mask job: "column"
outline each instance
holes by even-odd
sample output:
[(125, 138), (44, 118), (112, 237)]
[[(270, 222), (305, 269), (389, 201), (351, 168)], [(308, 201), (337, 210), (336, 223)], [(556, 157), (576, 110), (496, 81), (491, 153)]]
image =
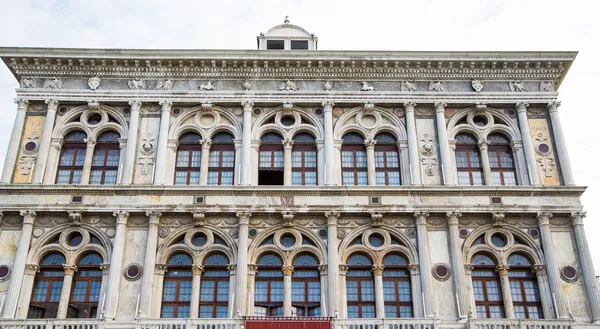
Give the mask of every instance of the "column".
[(536, 274), (537, 281), (539, 289), (540, 296), (544, 318), (549, 319), (553, 318), (551, 303), (552, 299), (547, 289), (548, 285), (546, 270), (546, 265), (534, 265), (532, 269)]
[[(253, 264), (247, 264), (248, 279), (248, 283), (247, 310), (247, 315), (250, 316), (254, 315), (254, 309), (255, 279), (257, 271), (257, 265)], [(237, 318), (241, 315), (238, 311), (236, 315)], [(245, 301), (245, 300), (241, 302), (243, 303)]]
[(5, 296), (5, 303), (2, 318), (7, 319), (14, 319), (18, 302), (26, 266), (26, 261), (32, 236), (33, 225), (36, 217), (36, 212), (32, 210), (23, 210), (19, 213), (23, 218), (23, 225), (16, 252), (14, 263), (12, 267), (10, 281), (8, 290)]
[(287, 139), (282, 141), (282, 143), (284, 147), (284, 186), (291, 186), (292, 184), (292, 150), (294, 142), (292, 139)]
[(585, 287), (587, 298), (592, 314), (592, 322), (597, 323), (600, 319), (600, 301), (598, 293), (598, 283), (596, 279), (593, 263), (583, 225), (583, 220), (586, 216), (586, 212), (572, 212), (571, 216), (573, 220), (573, 226), (575, 238), (577, 245), (577, 251), (581, 265), (584, 282), (583, 286)]
[(340, 213), (336, 211), (330, 211), (325, 213), (325, 216), (327, 220), (327, 262), (328, 266), (327, 281), (327, 296), (328, 304), (327, 308), (328, 312), (328, 316), (334, 316), (340, 310), (335, 303), (338, 299), (338, 278), (338, 250), (337, 227), (337, 221), (340, 215)]
[(154, 268), (154, 282), (153, 291), (154, 301), (151, 306), (151, 313), (150, 318), (160, 318), (162, 298), (163, 291), (164, 275), (167, 269), (167, 264), (156, 264)]
[[(338, 270), (339, 268), (339, 283), (338, 287), (340, 299), (338, 302), (338, 306), (340, 311), (338, 313), (338, 307), (334, 313), (334, 317), (343, 319), (347, 318), (347, 307), (346, 284), (346, 277), (348, 269), (348, 265), (339, 265)], [(334, 296), (335, 299), (338, 296)]]
[(22, 285), (20, 293), (20, 299), (17, 308), (15, 319), (23, 319), (27, 318), (28, 308), (30, 301), (32, 293), (34, 281), (36, 275), (39, 270), (39, 266), (34, 264), (26, 264)]
[(96, 141), (94, 137), (90, 137), (86, 139), (87, 143), (83, 169), (82, 172), (81, 185), (85, 185), (89, 184), (91, 177), (90, 177), (93, 158), (94, 148), (95, 150)]
[(238, 256), (237, 254), (238, 266), (238, 272), (236, 276), (235, 295), (235, 313), (243, 316), (246, 315), (246, 309), (245, 304), (248, 287), (247, 279), (248, 275), (248, 234), (249, 222), (251, 215), (251, 211), (243, 211), (235, 213), (239, 219)]
[(284, 316), (292, 316), (292, 283), (293, 265), (282, 265), (283, 279), (284, 294), (283, 299), (283, 310)]
[(516, 105), (521, 136), (523, 141), (523, 146), (526, 159), (527, 170), (530, 181), (528, 182), (524, 182), (524, 186), (528, 183), (531, 185), (538, 185), (540, 184), (533, 144), (528, 123), (526, 109), (529, 104), (525, 102), (520, 102), (516, 104)]
[(169, 129), (172, 104), (172, 101), (161, 101), (158, 103), (162, 106), (161, 111), (161, 116), (157, 146), (156, 161), (154, 176), (154, 185), (164, 185), (165, 177), (165, 169)]
[(417, 243), (419, 254), (419, 265), (421, 277), (422, 298), (420, 298), (425, 306), (424, 317), (432, 317), (434, 312), (431, 300), (431, 282), (429, 270), (430, 266), (430, 261), (427, 231), (427, 225), (426, 220), (429, 215), (429, 213), (425, 211), (415, 211), (414, 216), (416, 221), (417, 231)]
[(158, 235), (158, 229), (160, 218), (162, 214), (160, 212), (152, 211), (147, 211), (145, 215), (149, 217), (149, 226), (147, 235), (146, 246), (144, 261), (144, 270), (142, 275), (140, 299), (139, 314), (139, 318), (149, 318), (150, 314), (154, 273), (150, 270), (155, 267)]
[(47, 162), (48, 155), (50, 147), (50, 143), (53, 131), (56, 116), (56, 112), (58, 105), (58, 101), (54, 99), (50, 99), (45, 101), (46, 104), (48, 104), (47, 109), (47, 113), (40, 143), (39, 148), (37, 161), (33, 181), (33, 183), (40, 184), (43, 182), (44, 175)]
[[(252, 162), (251, 155), (251, 142), (252, 138), (251, 134), (252, 124), (252, 111), (254, 104), (250, 101), (242, 101), (243, 111), (243, 118), (242, 141), (242, 147), (241, 176), (240, 185), (251, 185)], [(246, 269), (242, 270), (245, 274)]]
[(558, 108), (562, 103), (558, 101), (548, 103), (549, 112), (554, 138), (554, 144), (556, 148), (563, 179), (565, 185), (575, 185), (574, 179), (572, 171), (566, 143), (563, 132), (559, 114), (558, 112)]
[(327, 274), (328, 266), (326, 265), (319, 265), (318, 270), (319, 268), (320, 276), (320, 287), (321, 293), (320, 300), (321, 316), (333, 316), (329, 314), (334, 313), (329, 310), (328, 305), (328, 301), (325, 297), (325, 292), (327, 285), (327, 280), (328, 276)]
[(204, 139), (206, 140), (201, 141), (202, 147), (201, 159), (200, 178), (200, 185), (207, 185), (208, 183), (208, 171), (210, 155), (210, 149), (212, 144), (212, 140), (208, 138)]
[(140, 111), (142, 104), (140, 100), (133, 100), (128, 103), (131, 107), (127, 138), (127, 144), (125, 154), (125, 159), (123, 168), (122, 173), (122, 177), (121, 184), (127, 185), (132, 183), (134, 167), (135, 167), (136, 149), (138, 138), (138, 130)]
[(488, 145), (487, 141), (483, 141), (479, 143), (479, 148), (481, 156), (482, 165), (484, 178), (484, 185), (494, 185), (493, 183), (493, 179), (491, 169), (488, 152)]
[(234, 287), (235, 287), (236, 277), (236, 270), (237, 266), (234, 264), (229, 264), (228, 267), (230, 281), (229, 279), (229, 288), (230, 286), (229, 292), (228, 309), (228, 314), (229, 318), (231, 318), (235, 317), (234, 306), (235, 290), (230, 287)]
[(100, 294), (99, 303), (100, 307), (101, 307), (97, 313), (97, 314), (96, 318), (100, 319), (103, 318), (104, 314), (105, 303), (107, 286), (108, 286), (108, 279), (110, 268), (110, 264), (108, 263), (104, 263), (100, 265), (100, 269), (102, 270), (102, 277)]
[(191, 303), (190, 310), (190, 318), (194, 319), (199, 317), (199, 307), (200, 295), (201, 281), (201, 277), (203, 270), (203, 266), (194, 264), (192, 267), (192, 271), (193, 275), (192, 284)]
[(422, 184), (420, 165), (417, 134), (415, 118), (414, 114), (415, 102), (405, 102), (404, 105), (405, 112), (407, 133), (408, 141), (408, 147), (410, 163), (411, 177), (411, 181), (410, 185), (418, 185)]
[(454, 169), (452, 165), (452, 160), (450, 154), (449, 146), (446, 127), (445, 114), (445, 107), (447, 104), (443, 102), (435, 102), (436, 116), (436, 122), (439, 145), (441, 161), (442, 163), (443, 185), (455, 185), (454, 174)]
[(122, 268), (123, 256), (125, 247), (126, 231), (126, 226), (129, 214), (128, 212), (122, 211), (115, 211), (112, 215), (116, 217), (116, 232), (113, 241), (113, 247), (111, 256), (107, 291), (106, 295), (105, 318), (114, 319), (116, 315), (116, 311), (118, 306), (119, 296), (119, 291)]
[(376, 169), (375, 160), (375, 153), (374, 148), (377, 140), (371, 139), (363, 141), (365, 146), (366, 146), (367, 160), (368, 182), (368, 186), (373, 186), (377, 185)]
[(452, 263), (453, 279), (456, 295), (457, 302), (458, 318), (461, 319), (465, 319), (467, 312), (467, 306), (465, 298), (466, 287), (465, 282), (465, 275), (461, 247), (461, 243), (458, 226), (459, 219), (462, 215), (461, 211), (450, 211), (445, 214), (448, 222), (450, 247)]
[(466, 290), (468, 309), (466, 312), (468, 318), (473, 318), (471, 317), (477, 318), (476, 306), (474, 298), (474, 291), (472, 283), (472, 271), (474, 268), (474, 266), (470, 264), (465, 264), (464, 267), (467, 286), (467, 292)]
[(8, 146), (1, 179), (0, 178), (0, 183), (11, 184), (14, 169), (19, 152), (20, 142), (25, 123), (25, 119), (29, 101), (21, 98), (16, 98), (14, 101), (17, 106), (17, 112)]
[(375, 300), (376, 308), (376, 318), (385, 318), (385, 306), (383, 288), (383, 282), (382, 277), (384, 266), (382, 265), (373, 265), (372, 271), (374, 275)]
[(506, 265), (499, 265), (496, 269), (500, 277), (501, 288), (503, 299), (504, 309), (506, 318), (511, 319), (515, 319), (515, 313), (513, 305), (512, 297), (509, 280), (508, 273), (509, 267)]
[(544, 253), (551, 295), (551, 298), (556, 301), (557, 312), (560, 318), (567, 318), (567, 314), (562, 292), (558, 266), (555, 256), (556, 254), (554, 250), (550, 228), (549, 221), (553, 214), (549, 212), (537, 212), (537, 218), (539, 223), (542, 246)]
[(335, 102), (329, 101), (323, 101), (322, 104), (324, 112), (324, 141), (325, 163), (325, 185), (336, 185), (335, 173), (334, 150), (333, 125), (332, 110)]
[(422, 308), (422, 296), (419, 282), (420, 278), (419, 266), (416, 264), (409, 264), (408, 267), (410, 273), (411, 279), (411, 293), (413, 304), (413, 316), (416, 318), (423, 318), (424, 316)]
[(57, 319), (65, 319), (67, 315), (68, 308), (72, 285), (73, 278), (74, 274), (77, 270), (77, 266), (64, 265), (64, 276), (58, 308), (57, 313)]

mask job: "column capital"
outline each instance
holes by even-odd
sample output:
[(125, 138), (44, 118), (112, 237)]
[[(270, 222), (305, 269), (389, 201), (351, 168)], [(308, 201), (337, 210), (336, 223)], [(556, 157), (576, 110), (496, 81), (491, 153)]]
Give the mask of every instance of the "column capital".
[(464, 264), (464, 266), (465, 274), (470, 275), (471, 275), (471, 273), (474, 268), (475, 267), (471, 264)]
[(518, 113), (524, 113), (529, 105), (529, 103), (527, 102), (517, 102), (516, 104), (516, 108)]
[(74, 275), (74, 274), (77, 270), (77, 266), (71, 265), (63, 265), (63, 270), (64, 268), (65, 275)]
[(349, 268), (347, 265), (338, 265), (339, 270), (339, 274), (344, 276), (346, 275)]
[(376, 276), (381, 276), (383, 274), (384, 266), (385, 265), (373, 265), (372, 267), (372, 271), (375, 277)]
[(532, 271), (536, 273), (536, 275), (546, 275), (546, 265), (533, 265), (532, 267)]
[(84, 139), (84, 142), (86, 142), (86, 147), (89, 149), (94, 149), (97, 142), (97, 140), (93, 137), (88, 137)]
[(135, 99), (137, 100), (132, 100), (127, 103), (131, 106), (131, 111), (139, 111), (142, 105), (142, 104), (141, 100), (139, 100)]
[(146, 212), (146, 216), (149, 217), (149, 224), (152, 225), (158, 225), (160, 221), (160, 216), (161, 218), (162, 214), (160, 211), (156, 211), (152, 210)]
[(194, 264), (192, 267), (192, 271), (193, 275), (201, 275), (204, 270), (204, 267), (201, 265)]
[(485, 141), (478, 142), (478, 146), (481, 152), (482, 151), (486, 151), (488, 150), (488, 146), (489, 142), (487, 140), (483, 140)]
[(46, 105), (47, 103), (48, 110), (56, 111), (56, 110), (58, 106), (58, 100), (54, 99), (49, 99), (45, 100)]
[(77, 211), (68, 211), (69, 221), (70, 219), (71, 225), (77, 226), (80, 226), (82, 221), (82, 211), (79, 211), (75, 210)]
[(364, 141), (364, 145), (365, 145), (367, 149), (371, 148), (375, 148), (374, 147), (377, 142), (375, 139), (365, 139)]
[(320, 270), (320, 275), (323, 276), (323, 275), (327, 275), (328, 270), (328, 266), (326, 265), (319, 265), (318, 268), (319, 272)]
[(413, 215), (415, 219), (417, 225), (426, 225), (426, 220), (428, 216), (429, 218), (429, 212), (427, 211), (415, 211)]
[(160, 264), (156, 263), (155, 266), (154, 273), (157, 275), (164, 275), (164, 274), (167, 270), (167, 265), (165, 264)]
[(444, 113), (445, 109), (445, 108), (447, 105), (447, 103), (445, 102), (435, 102), (434, 104), (435, 110), (436, 108), (436, 113)]
[(379, 212), (371, 211), (370, 213), (372, 221), (372, 226), (375, 227), (380, 227), (383, 223), (383, 213)]
[(554, 215), (550, 212), (539, 211), (536, 215), (538, 222), (540, 226), (545, 225), (549, 225), (549, 221), (553, 216)]
[(491, 211), (492, 218), (492, 222), (493, 226), (500, 227), (502, 227), (505, 223), (504, 224), (505, 216), (505, 212), (501, 211), (493, 211), (492, 213)]
[(28, 106), (29, 102), (29, 100), (22, 98), (15, 98), (14, 101), (14, 103), (18, 105), (18, 110), (26, 110)]
[(173, 102), (169, 100), (160, 100), (159, 103), (160, 106), (161, 104), (161, 111), (166, 112), (170, 112), (173, 104)]
[(329, 211), (325, 212), (325, 216), (327, 220), (327, 225), (337, 225), (337, 221), (340, 216), (340, 213), (341, 212), (333, 210), (335, 211)]
[(236, 275), (237, 265), (235, 264), (229, 264), (227, 267), (228, 272), (229, 270), (229, 275), (232, 276), (232, 275)]
[(572, 211), (570, 215), (572, 219), (573, 223), (572, 222), (573, 226), (579, 225), (583, 225), (583, 220), (586, 216), (588, 214), (584, 211)]
[(212, 139), (207, 138), (200, 141), (201, 146), (202, 144), (202, 149), (210, 149), (212, 144)]
[(104, 276), (105, 275), (108, 275), (109, 273), (110, 268), (110, 264), (108, 263), (103, 263), (99, 265), (99, 267), (102, 271)]
[(558, 107), (562, 106), (560, 101), (551, 101), (553, 102), (549, 102), (547, 105), (548, 108), (550, 113), (559, 111), (558, 110)]
[(282, 141), (282, 143), (285, 151), (286, 150), (291, 150), (293, 146), (294, 142), (294, 140), (290, 139), (286, 139)]
[(252, 215), (251, 211), (247, 210), (243, 210), (245, 211), (240, 211), (236, 212), (236, 215), (239, 219), (239, 225), (248, 225), (249, 223), (250, 218)]
[(37, 214), (35, 210), (21, 210), (20, 213), (21, 216), (23, 216), (23, 224), (29, 224), (33, 225), (36, 218)]
[(324, 111), (332, 111), (332, 107), (336, 104), (332, 101), (323, 101), (322, 104), (323, 108), (324, 106)]
[(408, 264), (407, 267), (408, 268), (411, 275), (418, 275), (419, 273), (419, 265), (417, 264)]
[(414, 109), (417, 104), (415, 103), (417, 102), (409, 101), (404, 103), (404, 108), (406, 112), (414, 112)]
[(116, 224), (119, 225), (126, 225), (129, 215), (129, 213), (125, 211), (119, 210), (114, 212), (113, 213), (113, 217), (114, 215), (117, 219), (116, 220)]
[(37, 264), (26, 264), (25, 266), (25, 270), (24, 274), (27, 275), (36, 275), (37, 271), (38, 273), (40, 268)]
[(282, 271), (284, 276), (290, 276), (292, 275), (294, 271), (294, 267), (291, 265), (283, 265), (282, 267)]
[(204, 211), (198, 211), (193, 213), (194, 226), (199, 227), (201, 227), (205, 225), (206, 212)]
[(244, 111), (251, 111), (254, 105), (255, 104), (251, 101), (242, 101), (241, 104), (243, 107)]
[(448, 211), (446, 212), (446, 216), (448, 223), (449, 227), (451, 225), (458, 225), (459, 218), (462, 217), (462, 212), (458, 210), (453, 210), (455, 211)]
[(500, 276), (507, 276), (510, 268), (508, 265), (498, 265), (496, 268), (496, 273), (497, 271)]

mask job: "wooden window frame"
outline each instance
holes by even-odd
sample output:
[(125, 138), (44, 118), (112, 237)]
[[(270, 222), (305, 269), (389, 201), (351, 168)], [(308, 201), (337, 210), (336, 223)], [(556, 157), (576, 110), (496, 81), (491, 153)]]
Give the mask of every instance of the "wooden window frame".
[[(99, 267), (99, 264), (95, 265), (77, 264), (77, 272), (74, 273), (71, 289), (69, 296), (69, 307), (77, 309), (79, 316), (76, 318), (94, 318), (97, 316), (98, 304), (99, 300), (97, 301), (90, 301), (90, 294), (93, 281), (94, 282), (100, 282), (101, 285), (103, 276), (102, 271)], [(88, 282), (85, 295), (85, 300), (76, 302), (73, 301), (73, 295), (76, 286), (76, 282), (84, 282), (84, 280)], [(82, 271), (97, 271), (101, 275), (92, 277), (91, 276), (83, 277), (76, 275)], [(86, 314), (85, 310), (89, 310)], [(85, 312), (81, 312), (82, 309)], [(88, 315), (86, 316), (80, 316), (82, 315)]]
[[(318, 185), (318, 151), (315, 143), (303, 142), (296, 142), (292, 148), (292, 152), (301, 152), (302, 167), (294, 167), (292, 164), (292, 172), (301, 172), (301, 186), (306, 185), (306, 172), (315, 172), (315, 184), (313, 185)], [(306, 152), (315, 152), (315, 159), (316, 167), (306, 167), (306, 158), (305, 156)]]
[[(320, 300), (322, 296), (319, 296), (319, 302), (313, 302), (309, 301), (309, 282), (315, 282), (319, 283), (319, 290), (321, 290), (320, 283), (320, 273), (317, 265), (310, 266), (304, 265), (298, 265), (294, 264), (294, 274), (297, 271), (313, 271), (317, 273), (317, 276), (313, 277), (296, 277), (292, 273), (292, 287), (294, 282), (299, 282), (303, 283), (304, 295), (304, 302), (293, 301), (293, 296), (292, 299), (292, 308), (303, 308), (303, 314), (297, 316), (314, 316), (309, 314), (310, 309), (320, 308), (321, 304)], [(317, 258), (311, 255), (312, 257)], [(323, 310), (319, 310), (320, 312)]]
[[(105, 185), (106, 171), (111, 170), (117, 171), (117, 176), (118, 174), (119, 163), (115, 166), (108, 166), (107, 164), (110, 150), (116, 150), (120, 152), (120, 146), (118, 142), (99, 142), (95, 145), (93, 158), (98, 150), (107, 150), (106, 154), (105, 154), (102, 166), (97, 166), (91, 165), (90, 176), (93, 171), (102, 171), (101, 180), (99, 185)], [(119, 153), (119, 162), (121, 161)], [(90, 179), (91, 182), (91, 176)]]
[[(518, 179), (516, 169), (514, 156), (512, 148), (507, 144), (493, 144), (488, 146), (488, 158), (493, 156), (497, 158), (498, 164), (498, 168), (490, 167), (492, 172), (500, 172), (501, 186), (505, 186), (505, 182), (504, 173), (507, 172), (511, 172), (514, 174), (516, 185), (518, 185)], [(505, 167), (501, 159), (500, 152), (505, 152), (509, 154), (512, 160), (512, 167)]]
[[(344, 172), (354, 172), (354, 181), (353, 185), (346, 185), (347, 186), (359, 186), (358, 181), (358, 173), (363, 172), (367, 173), (367, 182), (368, 180), (368, 165), (364, 167), (357, 167), (357, 152), (364, 152), (366, 158), (368, 153), (364, 144), (343, 142), (342, 145), (340, 154), (342, 154), (340, 158), (342, 171), (342, 185), (345, 185), (344, 178)], [(352, 152), (353, 160), (353, 167), (344, 167), (343, 154), (345, 152)]]
[[(62, 272), (63, 274), (62, 276), (51, 276), (53, 277), (46, 276), (36, 275), (34, 279), (32, 294), (32, 296), (29, 307), (33, 307), (38, 309), (43, 310), (43, 314), (42, 318), (56, 318), (57, 314), (58, 308), (60, 301), (54, 302), (49, 301), (51, 297), (52, 287), (53, 282), (59, 282), (64, 283), (64, 269), (62, 265), (40, 265), (39, 273), (41, 273), (44, 271)], [(33, 295), (35, 292), (35, 286), (40, 282), (48, 282), (48, 288), (46, 292), (46, 297), (44, 302), (33, 301)], [(53, 317), (48, 316), (48, 310), (54, 311)]]
[[(494, 273), (494, 276), (471, 276), (473, 281), (478, 281), (483, 282), (484, 301), (479, 301), (475, 300), (475, 304), (477, 309), (477, 306), (484, 306), (486, 313), (486, 318), (492, 319), (491, 315), (490, 306), (499, 306), (505, 315), (505, 312), (502, 291), (502, 284), (499, 276), (496, 270), (496, 266), (484, 265), (474, 265), (472, 272), (478, 271), (490, 271)], [(496, 282), (500, 290), (500, 301), (489, 301), (487, 282)], [(477, 310), (474, 311), (477, 312)]]
[[(209, 152), (209, 165), (208, 172), (218, 172), (217, 185), (222, 185), (223, 172), (232, 172), (232, 182), (231, 186), (235, 184), (235, 160), (236, 154), (235, 147), (234, 143), (213, 143)], [(233, 151), (234, 157), (234, 165), (231, 167), (223, 167), (223, 151)], [(210, 167), (210, 159), (212, 151), (219, 151), (219, 167)]]
[[(199, 175), (201, 171), (201, 164), (202, 160), (200, 157), (200, 165), (197, 167), (192, 167), (191, 165), (193, 160), (192, 155), (193, 151), (199, 151), (202, 155), (202, 145), (199, 143), (195, 144), (191, 143), (180, 143), (176, 151), (175, 164), (174, 181), (174, 185), (177, 185), (177, 172), (186, 172), (186, 185), (190, 185), (191, 175), (192, 172), (198, 172)], [(178, 167), (178, 160), (180, 152), (187, 152), (189, 157), (188, 158), (188, 165), (185, 167)]]
[[(390, 186), (389, 181), (389, 173), (398, 171), (400, 180), (398, 185), (391, 185), (394, 186), (400, 186), (402, 183), (401, 171), (400, 160), (400, 154), (397, 146), (393, 144), (380, 144), (376, 143), (374, 152), (384, 152), (384, 167), (380, 168), (375, 166), (376, 173), (379, 172), (385, 172), (385, 184), (379, 186)], [(398, 168), (394, 168), (388, 167), (388, 160), (387, 153), (389, 152), (395, 152), (398, 159)]]
[[(69, 176), (69, 180), (66, 184), (70, 185), (74, 184), (73, 181), (75, 171), (79, 171), (83, 172), (85, 164), (85, 159), (81, 166), (76, 165), (77, 158), (79, 153), (83, 152), (84, 160), (87, 148), (87, 144), (84, 142), (69, 142), (63, 144), (59, 158), (57, 169), (57, 172), (55, 180), (55, 184), (59, 184), (58, 181), (61, 170), (69, 170), (70, 174)], [(63, 155), (66, 150), (71, 150), (71, 149), (75, 150), (72, 162), (70, 166), (61, 165)], [(60, 183), (61, 184), (65, 183)]]
[[(372, 306), (375, 313), (376, 311), (376, 305), (375, 288), (374, 276), (372, 272), (372, 264), (366, 265), (348, 265), (348, 270), (346, 276), (346, 282), (357, 282), (357, 288), (358, 286), (357, 295), (357, 301), (351, 301), (347, 300), (347, 306), (358, 306), (358, 318), (363, 318), (363, 307), (368, 306)], [(362, 295), (362, 287), (361, 282), (366, 282), (368, 281), (372, 282), (373, 288), (373, 295), (374, 297), (372, 301), (367, 301), (363, 300)], [(369, 276), (351, 276), (350, 274), (352, 270), (364, 271), (368, 271), (372, 274)]]
[[(282, 152), (283, 156), (284, 149), (283, 144), (279, 143), (267, 142), (262, 142), (259, 149), (258, 166), (260, 171), (284, 171), (285, 162), (282, 167), (275, 167), (275, 152)], [(270, 167), (261, 167), (261, 154), (264, 152), (270, 152), (271, 156), (270, 158), (271, 162)]]
[[(281, 282), (283, 288), (284, 277), (283, 279), (283, 272), (281, 276), (262, 277), (257, 275), (255, 278), (255, 287), (257, 282), (267, 282), (267, 290), (266, 301), (255, 301), (255, 306), (262, 307), (266, 309), (266, 317), (279, 316), (274, 314), (273, 315), (273, 311), (280, 308), (283, 309), (284, 305), (284, 299), (285, 291), (282, 290), (281, 301), (271, 301), (271, 290), (273, 289), (272, 284), (275, 282)], [(279, 256), (275, 256), (280, 259), (281, 263), (280, 265), (275, 265), (257, 264), (257, 270), (260, 274), (261, 271), (275, 272), (277, 271), (282, 272), (282, 268), (283, 260)], [(261, 258), (265, 256), (270, 254), (263, 254)]]
[[(229, 273), (227, 265), (204, 265), (204, 271), (201, 277), (201, 284), (208, 281), (215, 283), (213, 291), (213, 301), (209, 302), (202, 301), (201, 298), (199, 302), (199, 307), (206, 306), (210, 306), (212, 309), (212, 314), (211, 318), (217, 318), (217, 306), (223, 306), (228, 307), (228, 301), (218, 301), (219, 283), (222, 282), (230, 282), (230, 279), (229, 275), (225, 276), (205, 276), (206, 271), (223, 271)], [(230, 290), (232, 287), (229, 287)], [(199, 315), (200, 317), (200, 310)]]
[[(517, 306), (521, 306), (524, 308), (525, 318), (530, 319), (528, 307), (537, 307), (540, 312), (541, 318), (542, 320), (544, 316), (541, 303), (541, 297), (539, 289), (539, 284), (536, 276), (532, 271), (531, 267), (527, 267), (511, 265), (509, 272), (509, 282), (518, 282), (519, 284), (521, 295), (523, 302), (518, 302), (513, 299), (513, 307)], [(538, 302), (530, 302), (526, 300), (526, 294), (524, 284), (526, 282), (532, 282), (534, 286), (538, 288)], [(526, 274), (526, 276), (511, 276), (510, 273), (512, 272), (522, 272)], [(512, 288), (511, 293), (512, 295)]]
[[(485, 185), (484, 176), (483, 166), (481, 154), (478, 144), (474, 143), (475, 144), (458, 143), (457, 141), (456, 145), (455, 156), (456, 158), (456, 152), (464, 151), (466, 154), (467, 163), (468, 167), (461, 168), (457, 166), (457, 172), (468, 172), (469, 174), (470, 186), (474, 186), (473, 172), (480, 172), (483, 180), (483, 185)], [(481, 167), (473, 167), (470, 152), (475, 152), (479, 154), (480, 162)]]
[[(398, 318), (402, 318), (401, 315), (401, 307), (409, 306), (411, 309), (412, 318), (414, 318), (414, 313), (412, 296), (411, 275), (407, 265), (392, 265), (386, 264), (384, 267), (382, 279), (385, 282), (394, 282), (394, 291), (395, 299), (392, 303), (384, 300), (384, 306), (392, 306), (396, 308), (396, 314), (398, 314)], [(409, 286), (411, 289), (411, 296), (410, 301), (406, 302), (400, 300), (400, 295), (399, 290), (400, 282), (408, 282)], [(403, 271), (409, 274), (405, 277), (400, 277), (386, 276), (384, 272), (388, 270)]]
[[(162, 301), (161, 302), (161, 309), (160, 313), (162, 319), (163, 309), (164, 306), (173, 306), (174, 308), (173, 313), (176, 319), (180, 307), (191, 307), (191, 300), (184, 301), (180, 300), (181, 295), (180, 291), (182, 282), (193, 282), (193, 274), (189, 276), (169, 276), (165, 275), (163, 287), (161, 294)], [(168, 281), (176, 281), (175, 301), (164, 301), (164, 292), (165, 286), (164, 284)], [(192, 272), (192, 264), (188, 265), (168, 265), (168, 270), (173, 271), (187, 271)]]

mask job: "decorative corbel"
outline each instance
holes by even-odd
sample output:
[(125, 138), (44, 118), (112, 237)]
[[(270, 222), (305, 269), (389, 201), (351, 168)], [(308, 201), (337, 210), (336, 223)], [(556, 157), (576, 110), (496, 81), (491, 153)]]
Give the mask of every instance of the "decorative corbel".
[(70, 221), (72, 226), (81, 226), (82, 220), (82, 212), (80, 211), (68, 211)]
[(286, 227), (293, 227), (294, 225), (293, 221), (296, 213), (295, 211), (289, 209), (281, 212), (283, 221), (283, 226)]
[(194, 226), (198, 227), (202, 227), (205, 225), (205, 221), (206, 213), (203, 211), (199, 212), (194, 212), (193, 214)]
[(383, 223), (383, 214), (379, 212), (371, 212), (370, 215), (371, 215), (372, 223), (372, 227), (380, 227)]

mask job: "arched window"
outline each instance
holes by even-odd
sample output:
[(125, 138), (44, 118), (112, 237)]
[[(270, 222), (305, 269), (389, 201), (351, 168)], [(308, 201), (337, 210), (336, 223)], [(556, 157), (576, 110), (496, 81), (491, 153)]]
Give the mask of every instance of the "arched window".
[(296, 257), (293, 262), (294, 271), (292, 277), (292, 305), (296, 316), (321, 316), (320, 304), (321, 300), (320, 277), (320, 273), (318, 269), (318, 261), (314, 256), (307, 254), (303, 254)]
[(209, 255), (204, 261), (204, 269), (201, 280), (200, 305), (199, 314), (200, 318), (224, 318), (228, 317), (229, 284), (229, 273), (228, 268), (229, 262), (226, 256), (220, 253)]
[(364, 143), (364, 139), (361, 135), (354, 133), (349, 133), (343, 136), (342, 151), (342, 165), (343, 185), (368, 185), (367, 157), (366, 150)]
[(376, 178), (377, 185), (391, 185), (395, 186), (400, 185), (400, 175), (399, 156), (396, 138), (388, 133), (382, 133), (375, 136), (375, 156)]
[(200, 182), (200, 172), (202, 148), (201, 143), (201, 137), (198, 133), (189, 132), (182, 135), (179, 139), (179, 145), (177, 151), (177, 160), (175, 170), (175, 185), (198, 185)]
[(456, 134), (456, 152), (455, 150), (456, 164), (458, 173), (459, 185), (483, 185), (484, 181), (483, 174), (483, 170), (480, 152), (477, 141), (471, 134)]
[(39, 270), (35, 277), (32, 295), (27, 318), (56, 318), (64, 279), (64, 272), (63, 265), (66, 264), (66, 258), (60, 253), (55, 252), (47, 255), (40, 261)]
[(235, 147), (232, 134), (222, 132), (213, 136), (210, 152), (208, 174), (208, 185), (233, 185), (234, 179), (235, 155)]
[(94, 151), (91, 170), (90, 183), (93, 184), (117, 184), (117, 175), (120, 157), (119, 133), (113, 132), (104, 132), (98, 139)]
[(315, 138), (311, 135), (306, 133), (299, 133), (294, 138), (294, 142), (292, 150), (292, 185), (317, 185), (317, 151), (315, 142)]
[(189, 318), (192, 289), (192, 258), (187, 254), (179, 252), (170, 257), (167, 263), (167, 269), (164, 278), (161, 313), (161, 318)]
[(72, 318), (93, 318), (97, 316), (97, 312), (101, 286), (102, 280), (102, 270), (99, 268), (102, 263), (102, 257), (96, 253), (88, 253), (81, 258), (77, 265), (77, 270), (74, 275), (67, 317)]
[(72, 131), (65, 136), (64, 139), (61, 153), (58, 168), (58, 173), (56, 179), (56, 184), (80, 184), (85, 159), (87, 134), (81, 131)]
[(508, 140), (505, 136), (498, 134), (492, 134), (488, 136), (489, 147), (488, 148), (488, 156), (492, 173), (493, 185), (503, 185), (512, 186), (517, 185), (516, 173), (513, 156), (513, 153)]
[(259, 176), (258, 181), (259, 185), (283, 185), (284, 177), (284, 165), (283, 138), (278, 133), (267, 133), (261, 137), (259, 164)]
[(472, 257), (471, 263), (473, 267), (472, 274), (472, 281), (478, 318), (504, 318), (505, 314), (501, 290), (501, 285), (499, 277), (496, 271), (496, 262), (488, 256), (483, 254), (477, 254)]
[(532, 262), (526, 257), (520, 254), (513, 254), (508, 257), (507, 263), (510, 267), (509, 274), (509, 279), (512, 299), (516, 318), (523, 318), (536, 319), (543, 318), (543, 314), (537, 279), (535, 274), (532, 270)]
[(283, 297), (284, 293), (283, 284), (282, 260), (279, 256), (272, 254), (266, 254), (261, 257), (257, 263), (258, 266), (255, 280), (255, 315), (270, 316), (283, 316)]
[(383, 277), (383, 287), (385, 310), (385, 316), (392, 318), (413, 318), (412, 296), (410, 276), (407, 260), (402, 255), (392, 254), (385, 257), (383, 261), (384, 266)]
[(360, 254), (354, 254), (349, 257), (347, 261), (348, 270), (346, 277), (346, 290), (347, 302), (348, 318), (375, 318), (375, 305), (374, 282), (372, 267), (373, 263), (367, 256)]

